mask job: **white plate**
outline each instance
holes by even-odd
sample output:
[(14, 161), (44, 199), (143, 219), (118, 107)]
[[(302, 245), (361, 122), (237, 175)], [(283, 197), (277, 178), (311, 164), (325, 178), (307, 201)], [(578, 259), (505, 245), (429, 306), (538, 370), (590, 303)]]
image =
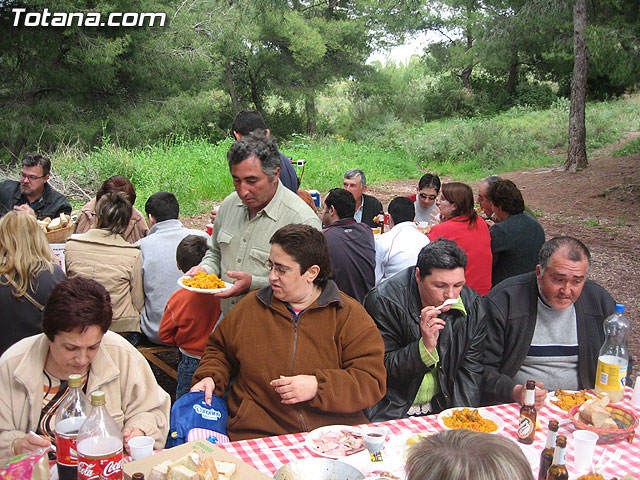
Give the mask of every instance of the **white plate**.
[(234, 285), (228, 282), (224, 282), (225, 286), (224, 288), (210, 289), (204, 289), (191, 287), (183, 284), (183, 279), (187, 278), (191, 278), (193, 277), (181, 276), (177, 282), (178, 286), (184, 289), (195, 292), (211, 294), (226, 291)]
[[(498, 428), (494, 431), (488, 433), (498, 433), (502, 431), (504, 427), (504, 423), (501, 418), (497, 415), (493, 413), (479, 409), (477, 409), (482, 417), (488, 420), (495, 422)], [(437, 420), (440, 425), (445, 429), (449, 430), (449, 427), (446, 426), (444, 422), (444, 417), (448, 417), (452, 415), (455, 411), (461, 410), (464, 408), (468, 408), (474, 411), (474, 408), (470, 407), (455, 407), (443, 411), (438, 415)]]
[(364, 434), (361, 428), (347, 425), (330, 425), (328, 426), (320, 427), (313, 430), (305, 437), (305, 445), (308, 449), (317, 454), (326, 457), (335, 459), (349, 457), (360, 452), (357, 452), (347, 455), (338, 455), (322, 453), (313, 442), (323, 434), (335, 432), (340, 432), (346, 430), (362, 436), (364, 442)]
[[(555, 394), (555, 391), (548, 393), (545, 399), (545, 405), (559, 412), (567, 413), (569, 412), (562, 409), (558, 406), (553, 403), (553, 401), (557, 401), (558, 399)], [(576, 391), (570, 390), (564, 390), (565, 392), (570, 393), (576, 393)], [(586, 393), (591, 397), (589, 398), (595, 398), (595, 396), (589, 392)]]

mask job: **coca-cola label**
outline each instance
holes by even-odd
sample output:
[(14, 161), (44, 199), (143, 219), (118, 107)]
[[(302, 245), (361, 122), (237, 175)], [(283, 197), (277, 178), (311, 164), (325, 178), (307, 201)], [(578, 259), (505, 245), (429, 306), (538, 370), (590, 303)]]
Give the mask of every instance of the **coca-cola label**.
[(56, 451), (57, 463), (66, 466), (72, 467), (77, 465), (76, 437), (75, 435), (71, 436), (57, 434), (56, 437)]
[(98, 457), (89, 456), (85, 457), (80, 454), (78, 456), (78, 480), (92, 480), (96, 479), (115, 480), (121, 480), (123, 476), (122, 464), (123, 456), (121, 449), (108, 456)]

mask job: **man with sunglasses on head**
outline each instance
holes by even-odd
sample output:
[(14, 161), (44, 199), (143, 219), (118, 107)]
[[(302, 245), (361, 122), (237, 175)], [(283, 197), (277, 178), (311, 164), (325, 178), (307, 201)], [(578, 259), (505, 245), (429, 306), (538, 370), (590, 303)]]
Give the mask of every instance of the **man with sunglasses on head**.
[(11, 180), (6, 180), (0, 184), (0, 217), (11, 210), (24, 211), (41, 219), (48, 217), (55, 218), (61, 213), (70, 214), (72, 209), (71, 205), (63, 195), (55, 190), (48, 184), (51, 162), (46, 156), (36, 153), (24, 155), (22, 162), (22, 168), (19, 181)]

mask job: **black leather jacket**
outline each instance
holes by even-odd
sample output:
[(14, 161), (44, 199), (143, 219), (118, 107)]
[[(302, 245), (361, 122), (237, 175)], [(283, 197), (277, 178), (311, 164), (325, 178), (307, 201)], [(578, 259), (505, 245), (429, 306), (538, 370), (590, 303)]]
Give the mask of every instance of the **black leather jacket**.
[[(43, 193), (38, 202), (32, 207), (38, 219), (41, 220), (46, 217), (56, 218), (61, 213), (70, 214), (72, 210), (71, 205), (65, 197), (54, 189), (47, 183), (45, 183)], [(26, 198), (22, 197), (20, 182), (12, 180), (6, 180), (0, 184), (0, 217), (9, 211), (13, 210), (14, 206), (26, 203)]]
[[(383, 282), (369, 292), (365, 298), (364, 305), (377, 324), (385, 344), (385, 364), (387, 371), (387, 393), (379, 403), (364, 412), (371, 421), (381, 421), (405, 417), (414, 400), (424, 376), (429, 370), (420, 357), (419, 344), (421, 340), (420, 325), (420, 313), (422, 308), (415, 276), (415, 267), (410, 267)], [(437, 365), (441, 392), (430, 400), (435, 413), (454, 406), (479, 406), (483, 371), (483, 353), (485, 334), (482, 307), (478, 293), (464, 285), (461, 295), (467, 313), (466, 317), (460, 310), (451, 310), (439, 316), (447, 323), (440, 333), (437, 349), (440, 360)]]

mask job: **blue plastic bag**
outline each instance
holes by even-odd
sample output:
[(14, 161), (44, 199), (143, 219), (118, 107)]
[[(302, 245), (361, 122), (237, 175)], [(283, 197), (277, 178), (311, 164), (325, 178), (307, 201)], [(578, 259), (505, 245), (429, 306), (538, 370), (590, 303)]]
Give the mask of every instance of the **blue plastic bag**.
[(219, 397), (213, 394), (210, 406), (206, 404), (204, 398), (204, 392), (191, 392), (184, 395), (175, 402), (171, 409), (170, 422), (170, 428), (166, 448), (170, 448), (194, 440), (204, 438), (214, 443), (224, 443), (229, 442), (226, 429), (228, 418), (226, 403)]

